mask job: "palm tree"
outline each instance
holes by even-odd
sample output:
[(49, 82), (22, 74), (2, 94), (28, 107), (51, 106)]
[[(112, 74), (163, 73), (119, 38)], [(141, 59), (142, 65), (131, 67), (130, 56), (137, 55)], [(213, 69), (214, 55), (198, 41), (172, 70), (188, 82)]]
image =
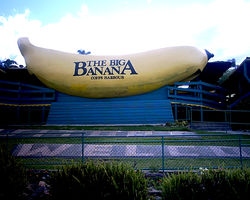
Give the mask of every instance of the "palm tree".
[(13, 67), (17, 67), (18, 66), (17, 62), (13, 60), (8, 59), (4, 61), (2, 61), (2, 66), (7, 69)]
[(18, 65), (16, 61), (8, 59), (7, 59), (3, 61), (0, 60), (0, 71), (5, 73), (6, 71), (7, 70), (11, 68), (18, 68), (22, 67), (23, 69), (23, 66)]
[(86, 52), (84, 52), (86, 51), (81, 49), (77, 51), (78, 53), (84, 55), (88, 55), (92, 53), (90, 51)]
[(4, 65), (0, 59), (0, 72), (6, 73), (5, 72), (3, 69), (3, 65)]

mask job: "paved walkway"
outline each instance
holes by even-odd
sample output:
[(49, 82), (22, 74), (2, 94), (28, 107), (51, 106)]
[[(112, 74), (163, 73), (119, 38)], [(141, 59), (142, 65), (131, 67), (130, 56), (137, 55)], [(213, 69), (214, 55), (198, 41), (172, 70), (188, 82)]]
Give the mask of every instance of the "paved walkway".
[[(83, 134), (87, 136), (174, 136), (178, 135), (179, 136), (183, 136), (184, 139), (187, 135), (196, 137), (200, 137), (197, 133), (188, 131), (108, 131), (80, 130), (50, 130), (28, 129), (0, 129), (0, 136), (3, 135), (7, 134), (10, 136), (18, 136), (24, 135), (38, 137), (53, 136), (51, 135), (58, 136), (75, 136), (79, 135), (79, 136)], [(226, 134), (237, 134), (250, 135), (250, 132), (236, 131), (228, 131), (226, 132), (218, 131), (218, 133)]]
[[(197, 133), (188, 131), (107, 131), (79, 130), (49, 130), (29, 129), (0, 129), (0, 136), (3, 135), (7, 134), (10, 136), (27, 135), (37, 137), (50, 136), (54, 135), (55, 136), (71, 136), (82, 135), (84, 132), (84, 135), (89, 136), (177, 136), (175, 135), (187, 137), (187, 135), (196, 137), (200, 137)], [(217, 133), (238, 134), (250, 135), (250, 132), (240, 131), (228, 131), (226, 132), (220, 131)]]
[(3, 135), (8, 134), (8, 136), (20, 136), (24, 135), (36, 137), (57, 136), (80, 136), (83, 134), (87, 136), (172, 136), (176, 135), (185, 137), (186, 135), (199, 137), (199, 135), (193, 132), (185, 131), (108, 131), (82, 130), (47, 130), (27, 129), (16, 129), (18, 130), (12, 129), (0, 129), (0, 135)]

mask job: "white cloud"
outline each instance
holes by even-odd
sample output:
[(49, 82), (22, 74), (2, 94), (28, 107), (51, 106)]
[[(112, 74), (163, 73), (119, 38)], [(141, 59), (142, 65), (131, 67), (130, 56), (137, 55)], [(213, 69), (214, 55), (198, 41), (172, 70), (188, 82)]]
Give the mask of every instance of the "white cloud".
[(95, 16), (91, 15), (86, 4), (80, 8), (77, 17), (67, 13), (58, 23), (53, 24), (43, 25), (39, 20), (31, 20), (29, 16), (29, 9), (25, 13), (5, 18), (0, 16), (0, 58), (7, 58), (16, 54), (18, 63), (24, 63), (16, 44), (18, 37), (24, 36), (28, 36), (35, 45), (76, 53), (77, 49), (84, 49), (93, 53), (91, 54), (118, 54), (131, 53), (169, 46), (182, 45), (192, 45), (201, 48), (206, 48), (215, 54), (214, 60), (225, 60), (235, 58), (239, 64), (246, 56), (250, 56), (250, 28), (248, 25), (248, 19), (250, 19), (250, 2), (242, 0), (216, 0), (212, 2), (204, 4), (191, 4), (186, 7), (179, 7), (175, 9), (166, 7), (155, 9), (147, 9), (105, 16)]
[(79, 16), (83, 16), (84, 18), (87, 14), (88, 16), (88, 6), (84, 4), (81, 6), (80, 12), (79, 10), (78, 15)]
[(25, 63), (21, 55), (17, 46), (17, 38), (28, 35), (37, 34), (37, 30), (39, 30), (41, 26), (40, 22), (36, 20), (28, 20), (29, 12), (31, 11), (27, 10), (22, 14), (18, 14), (13, 17), (14, 16), (9, 16), (8, 18), (0, 17), (0, 57), (1, 59), (12, 58), (12, 59), (16, 57), (16, 60), (21, 64)]

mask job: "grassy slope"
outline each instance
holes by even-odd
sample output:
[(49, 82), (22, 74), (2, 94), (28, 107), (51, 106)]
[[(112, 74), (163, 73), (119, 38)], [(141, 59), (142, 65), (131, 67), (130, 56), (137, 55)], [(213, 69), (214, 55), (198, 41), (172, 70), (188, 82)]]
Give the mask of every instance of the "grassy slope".
[(129, 126), (46, 126), (40, 126), (34, 125), (36, 126), (14, 126), (4, 127), (2, 128), (21, 129), (33, 129), (52, 130), (93, 130), (112, 131), (189, 131), (191, 130), (186, 127), (173, 127), (157, 125), (149, 125)]

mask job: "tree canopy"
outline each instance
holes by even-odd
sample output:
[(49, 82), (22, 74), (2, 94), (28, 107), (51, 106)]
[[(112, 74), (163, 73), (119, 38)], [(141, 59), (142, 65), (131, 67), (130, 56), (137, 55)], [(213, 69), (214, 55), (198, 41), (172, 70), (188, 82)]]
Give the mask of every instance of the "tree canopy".
[(86, 52), (87, 51), (81, 49), (77, 51), (78, 53), (84, 55), (88, 55), (92, 53), (90, 51)]
[(16, 68), (24, 68), (24, 67), (23, 65), (19, 65), (16, 61), (9, 59), (5, 59), (7, 60), (0, 60), (0, 70), (2, 71), (6, 71), (7, 69)]

